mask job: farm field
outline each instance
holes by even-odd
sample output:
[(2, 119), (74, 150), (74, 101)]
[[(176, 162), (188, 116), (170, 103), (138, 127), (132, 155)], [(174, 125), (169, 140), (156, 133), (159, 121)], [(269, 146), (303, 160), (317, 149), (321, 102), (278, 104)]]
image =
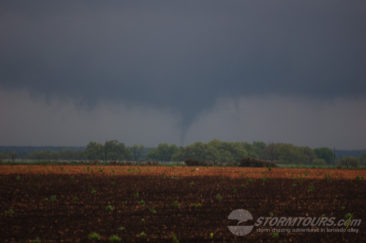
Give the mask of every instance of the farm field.
[[(171, 242), (175, 240), (182, 242), (241, 242), (245, 241), (262, 242), (272, 241), (287, 242), (366, 242), (366, 226), (364, 221), (357, 227), (358, 233), (352, 232), (258, 232), (256, 227), (246, 236), (236, 236), (229, 231), (228, 226), (238, 223), (227, 218), (234, 209), (246, 209), (252, 214), (255, 222), (258, 217), (334, 217), (338, 219), (350, 218), (363, 220), (366, 213), (366, 170), (358, 170), (266, 168), (201, 167), (126, 166), (26, 165), (0, 165), (0, 237), (2, 242), (31, 242), (36, 239), (42, 242), (109, 242), (111, 236), (115, 235), (114, 240), (124, 242)], [(340, 228), (350, 228), (346, 225)]]
[(326, 178), (339, 179), (355, 179), (357, 176), (366, 178), (366, 170), (354, 169), (321, 169), (299, 168), (255, 168), (233, 167), (217, 167), (187, 166), (125, 166), (103, 165), (0, 165), (0, 175), (15, 174), (67, 174), (116, 175), (142, 175), (183, 176), (210, 176), (219, 177), (221, 176), (233, 178), (261, 178), (265, 177), (270, 178), (292, 178), (290, 179), (305, 177), (308, 179), (322, 179)]

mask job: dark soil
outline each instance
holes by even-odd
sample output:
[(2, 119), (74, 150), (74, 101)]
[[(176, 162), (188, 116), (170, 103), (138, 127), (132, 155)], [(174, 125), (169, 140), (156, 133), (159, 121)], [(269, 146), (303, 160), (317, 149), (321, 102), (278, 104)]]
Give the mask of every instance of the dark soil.
[[(29, 242), (38, 238), (43, 242), (88, 242), (88, 235), (94, 231), (101, 235), (101, 241), (107, 241), (111, 235), (118, 235), (123, 242), (172, 242), (172, 233), (181, 242), (241, 242), (245, 241), (262, 242), (273, 240), (287, 242), (366, 242), (366, 223), (362, 222), (357, 233), (280, 233), (278, 237), (270, 233), (256, 232), (256, 228), (248, 235), (241, 237), (235, 236), (226, 227), (237, 223), (226, 219), (232, 210), (242, 208), (251, 212), (255, 220), (261, 216), (302, 216), (319, 217), (324, 216), (344, 219), (347, 213), (352, 213), (355, 219), (359, 218), (363, 220), (366, 215), (366, 180), (288, 179), (257, 179), (214, 177), (179, 177), (126, 175), (110, 176), (84, 175), (35, 175), (29, 174), (15, 175), (0, 175), (0, 238), (2, 242)], [(112, 205), (113, 210), (109, 211), (105, 208)]]

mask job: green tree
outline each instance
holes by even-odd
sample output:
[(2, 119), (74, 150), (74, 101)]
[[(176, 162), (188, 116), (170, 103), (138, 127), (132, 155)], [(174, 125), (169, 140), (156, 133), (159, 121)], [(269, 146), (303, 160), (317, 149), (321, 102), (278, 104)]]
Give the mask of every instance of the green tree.
[(157, 147), (157, 148), (150, 149), (147, 154), (147, 158), (154, 161), (172, 161), (172, 158), (175, 153), (179, 150), (177, 146), (173, 144), (174, 145), (170, 145), (166, 143), (160, 143)]
[[(311, 164), (316, 157), (314, 150), (309, 147), (305, 146), (306, 147), (300, 147), (301, 152), (300, 152), (300, 156), (299, 160), (303, 163), (307, 164)], [(301, 153), (302, 152), (302, 155)]]
[(315, 148), (314, 151), (316, 155), (316, 157), (320, 159), (324, 159), (325, 160), (327, 164), (329, 164), (333, 163), (334, 159), (334, 152), (330, 148), (324, 147), (318, 147), (320, 148)]
[(190, 159), (205, 161), (222, 162), (235, 161), (239, 161), (243, 158), (248, 157), (248, 152), (246, 149), (246, 144), (237, 142), (225, 142), (214, 139), (208, 143), (197, 142), (187, 146), (180, 148), (178, 152), (174, 154), (173, 159), (183, 161)]
[(106, 141), (104, 147), (104, 159), (107, 160), (130, 160), (132, 156), (131, 155), (130, 151), (127, 148), (124, 143), (119, 142), (116, 140), (108, 140), (110, 141)]
[(142, 145), (135, 145), (137, 144), (133, 145), (128, 148), (131, 154), (132, 158), (132, 160), (137, 161), (139, 161), (143, 159), (144, 151), (144, 146)]
[(266, 144), (264, 142), (254, 141), (252, 144), (250, 153), (248, 150), (248, 152), (253, 155), (255, 155), (252, 157), (259, 159), (264, 159), (264, 153), (266, 146)]
[(276, 161), (280, 163), (295, 164), (311, 164), (311, 163), (316, 157), (316, 156), (314, 152), (311, 148), (307, 147), (296, 146), (291, 144), (283, 143), (279, 143), (273, 144), (273, 143), (269, 145), (263, 150), (263, 159), (271, 160), (272, 161)]
[(205, 160), (206, 156), (208, 156), (204, 153), (208, 151), (207, 146), (208, 145), (201, 142), (196, 142), (194, 143), (180, 148), (177, 152), (173, 154), (172, 159), (174, 161), (183, 161), (190, 158), (191, 159), (201, 160)]
[(102, 144), (92, 141), (90, 142), (89, 142), (85, 150), (85, 157), (90, 160), (103, 160), (104, 158), (104, 147)]
[(271, 143), (273, 144), (268, 145), (265, 150), (264, 152), (265, 156), (265, 159), (273, 161), (277, 161), (281, 163), (295, 163), (296, 159), (296, 150), (295, 150), (293, 145), (289, 144), (281, 143), (275, 143), (277, 144)]
[(238, 161), (246, 157), (248, 157), (248, 151), (246, 147), (246, 144), (237, 142), (225, 142), (217, 140), (212, 140), (207, 144), (208, 146), (209, 151), (212, 150), (211, 154), (212, 154), (216, 155), (212, 158), (210, 160), (217, 162), (221, 162)]
[(276, 144), (272, 143), (269, 144), (265, 147), (263, 151), (263, 155), (262, 155), (264, 160), (276, 161), (278, 160), (278, 156), (276, 152)]

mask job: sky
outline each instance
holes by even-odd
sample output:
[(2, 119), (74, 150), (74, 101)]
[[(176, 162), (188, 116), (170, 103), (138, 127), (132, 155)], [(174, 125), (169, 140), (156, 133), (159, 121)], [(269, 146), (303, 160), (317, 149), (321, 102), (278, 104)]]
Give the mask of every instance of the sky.
[(103, 142), (110, 139), (116, 139), (129, 145), (134, 144), (153, 146), (163, 142), (185, 145), (198, 141), (206, 142), (212, 140), (282, 142), (313, 147), (325, 146), (343, 149), (366, 149), (366, 2), (362, 0), (347, 1), (341, 0), (285, 0), (277, 1), (255, 0), (115, 1), (37, 1), (3, 1), (0, 5), (0, 145), (51, 145), (62, 146), (85, 145), (90, 141)]

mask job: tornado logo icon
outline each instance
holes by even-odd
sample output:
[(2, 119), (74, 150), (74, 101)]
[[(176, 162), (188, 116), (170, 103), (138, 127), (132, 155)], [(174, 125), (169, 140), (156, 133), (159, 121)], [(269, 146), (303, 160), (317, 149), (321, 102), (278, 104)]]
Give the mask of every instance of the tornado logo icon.
[(248, 225), (241, 225), (241, 224), (253, 219), (253, 217), (250, 212), (244, 209), (236, 209), (231, 212), (228, 217), (229, 220), (236, 220), (238, 221), (236, 225), (228, 226), (229, 231), (235, 235), (240, 236), (244, 236), (250, 233), (252, 230), (254, 226), (252, 225), (246, 226)]

